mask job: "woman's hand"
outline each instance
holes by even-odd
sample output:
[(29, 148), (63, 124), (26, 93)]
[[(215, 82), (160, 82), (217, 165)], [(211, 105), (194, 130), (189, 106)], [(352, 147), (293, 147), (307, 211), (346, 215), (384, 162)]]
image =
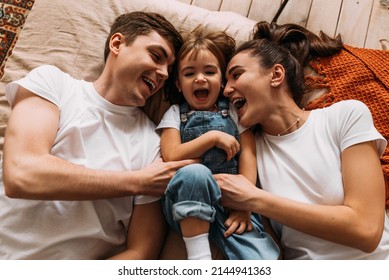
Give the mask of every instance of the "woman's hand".
[(250, 206), (247, 202), (253, 197), (253, 191), (258, 190), (246, 177), (242, 175), (220, 174), (215, 174), (214, 176), (221, 190), (222, 194), (221, 203), (224, 207), (228, 207), (228, 208), (246, 211), (251, 211)]

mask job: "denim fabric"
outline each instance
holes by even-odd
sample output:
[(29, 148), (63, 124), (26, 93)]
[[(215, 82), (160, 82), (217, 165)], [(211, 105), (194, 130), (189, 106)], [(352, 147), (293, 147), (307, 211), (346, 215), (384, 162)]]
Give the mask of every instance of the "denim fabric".
[(237, 260), (250, 259), (277, 259), (279, 255), (279, 249), (270, 236), (264, 230), (260, 216), (253, 214), (251, 218), (253, 225), (253, 230), (245, 233), (241, 235), (237, 234), (233, 234), (227, 238), (223, 237), (226, 230), (224, 223), (228, 216), (228, 214), (222, 206), (218, 203), (221, 197), (221, 192), (210, 170), (205, 166), (201, 164), (193, 164), (184, 167), (177, 171), (176, 175), (172, 178), (162, 199), (164, 213), (167, 221), (174, 230), (180, 232), (179, 221), (190, 216), (199, 218), (210, 222), (210, 228), (209, 237), (218, 247), (223, 253), (227, 259)]
[[(236, 125), (229, 114), (229, 101), (224, 98), (219, 98), (218, 103), (219, 112), (197, 111), (190, 112), (187, 103), (180, 105), (181, 126), (180, 127), (181, 137), (182, 143), (184, 143), (192, 140), (211, 130), (216, 130), (224, 132), (234, 136), (239, 142), (239, 133)], [(221, 173), (238, 174), (238, 161), (239, 153), (232, 158), (231, 160), (227, 161), (226, 156), (226, 152), (220, 148), (214, 147), (202, 155), (202, 163), (210, 169), (213, 174)]]

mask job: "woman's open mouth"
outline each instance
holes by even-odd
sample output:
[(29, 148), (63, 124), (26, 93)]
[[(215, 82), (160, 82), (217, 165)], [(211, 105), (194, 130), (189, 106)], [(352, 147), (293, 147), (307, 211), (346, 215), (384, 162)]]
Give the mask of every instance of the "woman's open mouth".
[(233, 100), (232, 105), (233, 103), (233, 105), (237, 110), (238, 111), (246, 104), (246, 100), (244, 99), (241, 98)]

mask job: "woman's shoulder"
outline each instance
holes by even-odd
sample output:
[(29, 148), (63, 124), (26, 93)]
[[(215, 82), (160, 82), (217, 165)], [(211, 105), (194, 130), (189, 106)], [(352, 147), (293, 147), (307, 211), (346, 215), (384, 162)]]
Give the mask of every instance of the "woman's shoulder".
[(368, 108), (366, 104), (361, 101), (353, 99), (349, 99), (351, 100), (342, 100), (335, 103), (328, 107), (330, 108), (339, 110), (342, 109), (357, 109)]
[(344, 100), (337, 102), (326, 108), (329, 111), (330, 115), (362, 115), (366, 114), (369, 115), (371, 114), (369, 109), (367, 105), (361, 101), (357, 100)]

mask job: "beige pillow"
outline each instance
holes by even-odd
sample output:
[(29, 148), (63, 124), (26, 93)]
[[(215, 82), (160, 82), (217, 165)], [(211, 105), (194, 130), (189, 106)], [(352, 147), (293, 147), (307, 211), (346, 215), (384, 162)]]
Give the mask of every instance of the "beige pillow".
[[(160, 13), (173, 23), (180, 32), (187, 32), (199, 24), (203, 24), (212, 29), (225, 30), (235, 38), (238, 44), (249, 39), (250, 33), (256, 22), (233, 12), (212, 12), (205, 9), (172, 0), (102, 0), (98, 1), (94, 0), (36, 0), (34, 5), (29, 15), (14, 49), (5, 67), (4, 75), (0, 83), (0, 151), (2, 151), (2, 145), (7, 118), (10, 110), (8, 103), (4, 97), (4, 89), (6, 84), (24, 76), (35, 67), (44, 64), (53, 64), (74, 77), (91, 81), (95, 80), (99, 75), (103, 66), (103, 56), (104, 44), (111, 25), (115, 18), (122, 13), (140, 10)], [(161, 101), (162, 96), (155, 96), (153, 103), (149, 107), (150, 117), (157, 122), (161, 115), (161, 107), (154, 105)]]

